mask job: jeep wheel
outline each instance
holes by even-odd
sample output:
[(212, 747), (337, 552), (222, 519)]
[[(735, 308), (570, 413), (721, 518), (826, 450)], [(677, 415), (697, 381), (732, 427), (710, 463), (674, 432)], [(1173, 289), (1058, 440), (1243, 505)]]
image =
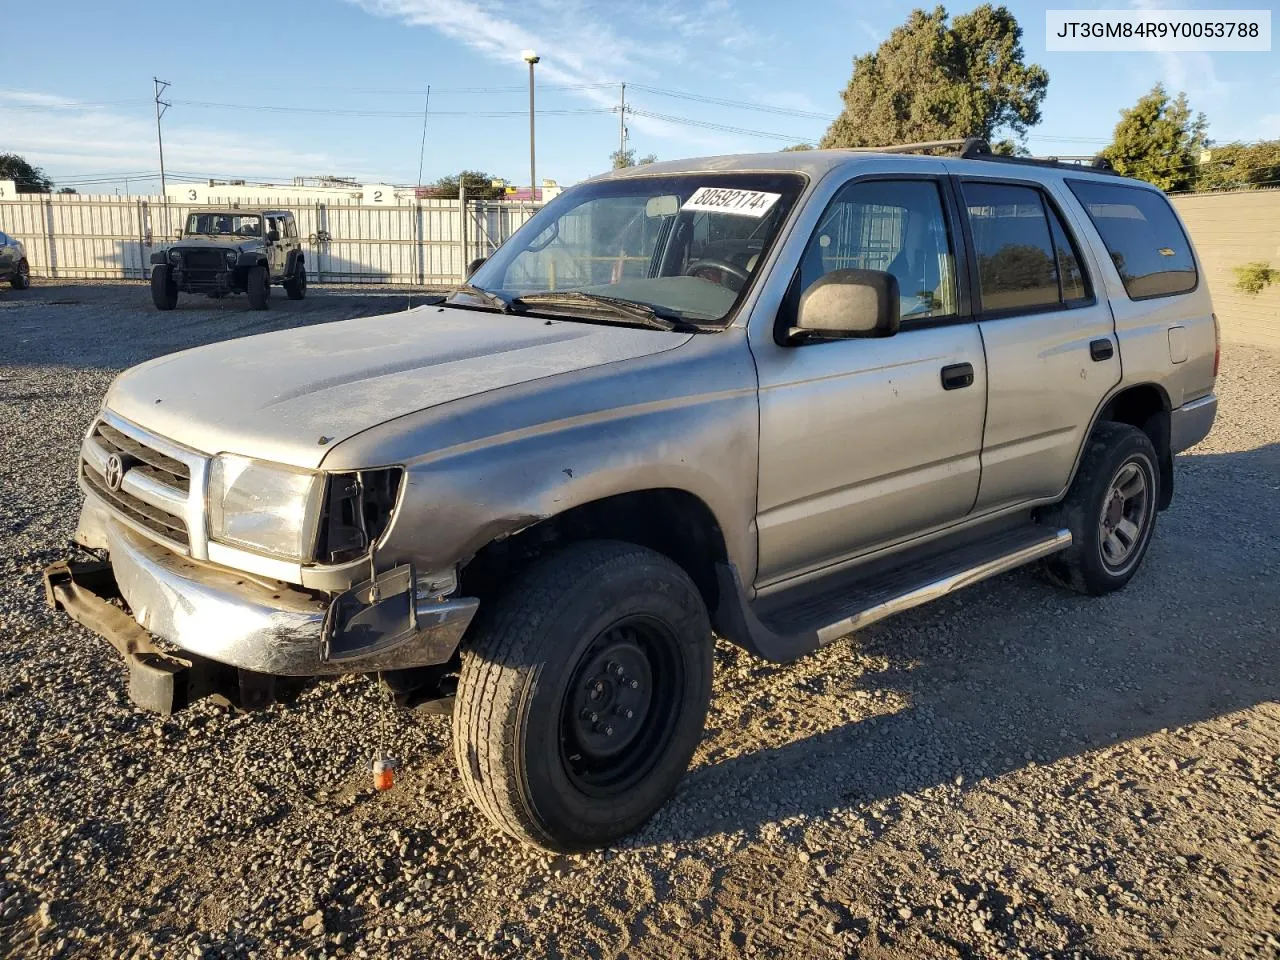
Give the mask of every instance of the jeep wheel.
[(27, 290), (30, 286), (30, 274), (28, 261), (25, 258), (19, 261), (16, 271), (10, 279), (11, 287), (18, 290)]
[(1096, 426), (1087, 443), (1079, 471), (1065, 499), (1042, 514), (1042, 523), (1068, 528), (1074, 537), (1071, 548), (1048, 559), (1044, 567), (1050, 578), (1061, 585), (1085, 594), (1100, 595), (1122, 588), (1134, 574), (1144, 558), (1154, 530), (1159, 499), (1159, 473), (1157, 455), (1149, 437), (1135, 426), (1104, 421)]
[(283, 285), (288, 299), (293, 300), (301, 300), (305, 297), (307, 286), (305, 266), (299, 263), (293, 276), (285, 280)]
[(269, 308), (270, 286), (270, 280), (267, 268), (260, 266), (249, 267), (246, 279), (246, 290), (250, 308), (254, 310), (265, 310)]
[(174, 309), (178, 299), (178, 290), (172, 275), (172, 269), (167, 265), (158, 265), (153, 268), (151, 276), (151, 291), (154, 305), (157, 309), (165, 311)]
[(684, 773), (701, 736), (710, 698), (713, 644), (707, 612), (695, 586), (676, 563), (644, 547), (610, 541), (577, 543), (545, 558), (519, 576), (507, 592), (484, 606), (465, 648), (454, 716), (454, 753), (463, 783), (480, 810), (501, 829), (521, 840), (551, 850), (579, 850), (604, 845), (638, 828), (667, 800)]

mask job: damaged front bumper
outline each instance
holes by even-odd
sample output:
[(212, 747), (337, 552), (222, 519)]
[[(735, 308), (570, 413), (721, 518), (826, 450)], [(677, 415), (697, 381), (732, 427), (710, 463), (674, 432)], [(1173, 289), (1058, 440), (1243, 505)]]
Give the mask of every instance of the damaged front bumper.
[[(447, 663), (453, 656), (479, 605), (475, 598), (418, 599), (411, 568), (398, 567), (332, 598), (228, 569), (197, 563), (108, 520), (104, 526), (109, 563), (85, 564), (56, 563), (44, 572), (48, 601), (111, 642), (130, 666), (130, 695), (140, 706), (168, 714), (212, 686), (194, 675), (205, 673), (204, 661), (257, 674), (299, 677), (396, 670)], [(151, 674), (158, 664), (161, 671), (182, 676), (158, 689)], [(170, 656), (150, 643), (151, 633), (181, 649)], [(123, 609), (110, 601), (116, 596), (124, 603)]]

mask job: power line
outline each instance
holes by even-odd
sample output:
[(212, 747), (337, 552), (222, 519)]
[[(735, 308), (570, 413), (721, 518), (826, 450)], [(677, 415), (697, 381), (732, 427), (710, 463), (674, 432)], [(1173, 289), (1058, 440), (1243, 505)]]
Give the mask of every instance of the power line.
[(696, 102), (779, 115), (800, 117), (828, 121), (834, 121), (835, 117), (825, 113), (760, 104), (750, 102), (709, 96), (686, 91), (680, 91), (632, 83), (633, 88), (657, 95)]
[(814, 138), (810, 138), (789, 134), (783, 134), (756, 130), (655, 112), (629, 106), (628, 112), (635, 116), (640, 116), (673, 123), (737, 134), (794, 142), (815, 142)]
[[(263, 112), (292, 113), (329, 116), (405, 119), (419, 119), (423, 115), (417, 111), (318, 108), (286, 105), (253, 104), (182, 100), (174, 100), (175, 104), (200, 108), (227, 109)], [(469, 110), (438, 110), (430, 114), (432, 118), (447, 116), (476, 118), (528, 117), (528, 110), (485, 111)], [(540, 115), (578, 115), (607, 114), (615, 112), (615, 108), (608, 107), (546, 109), (538, 111)]]

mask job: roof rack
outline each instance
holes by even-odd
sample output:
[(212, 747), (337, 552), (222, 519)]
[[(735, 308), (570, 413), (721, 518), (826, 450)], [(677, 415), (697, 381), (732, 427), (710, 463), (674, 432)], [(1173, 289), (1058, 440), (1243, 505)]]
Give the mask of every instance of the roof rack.
[(1115, 173), (1113, 166), (1104, 156), (1085, 157), (1079, 156), (1028, 157), (997, 154), (993, 152), (987, 140), (980, 138), (959, 139), (898, 144), (870, 147), (845, 148), (853, 152), (882, 153), (913, 153), (945, 149), (951, 151), (951, 155), (962, 158), (1038, 166), (1080, 168), (1086, 168), (1096, 172)]

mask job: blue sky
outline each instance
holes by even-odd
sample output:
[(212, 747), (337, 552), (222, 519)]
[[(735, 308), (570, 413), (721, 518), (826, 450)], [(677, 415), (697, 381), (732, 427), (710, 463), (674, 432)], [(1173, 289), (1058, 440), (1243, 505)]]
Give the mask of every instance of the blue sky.
[[(424, 90), (432, 85), (423, 182), (462, 168), (477, 168), (522, 184), (528, 181), (527, 74), (520, 50), (533, 47), (539, 54), (538, 174), (568, 183), (605, 169), (618, 141), (618, 82), (628, 86), (630, 146), (664, 158), (773, 149), (822, 135), (851, 71), (851, 58), (874, 48), (918, 4), (873, 0), (631, 0), (280, 0), (270, 3), (224, 0), (215, 4), (47, 0), (38, 7), (40, 20), (58, 30), (30, 30), (21, 44), (9, 37), (0, 85), (0, 151), (17, 151), (82, 192), (115, 192), (130, 173), (133, 193), (155, 185), (156, 158), (151, 76), (169, 80), (172, 105), (164, 120), (167, 168), (180, 175), (285, 180), (295, 175), (335, 174), (402, 183), (417, 182)], [(1280, 67), (1276, 53), (1046, 53), (1043, 3), (1013, 2), (1028, 59), (1046, 66), (1051, 78), (1042, 121), (1027, 140), (1035, 154), (1090, 154), (1106, 143), (1120, 111), (1157, 81), (1188, 93), (1193, 107), (1207, 113), (1213, 140), (1280, 138), (1280, 110), (1274, 102)], [(675, 97), (654, 90), (683, 92), (771, 108), (763, 111)], [(1180, 0), (1169, 8), (1259, 7), (1258, 2), (1190, 3)], [(953, 15), (975, 5), (948, 4)], [(1122, 0), (1090, 5), (1119, 8)]]

